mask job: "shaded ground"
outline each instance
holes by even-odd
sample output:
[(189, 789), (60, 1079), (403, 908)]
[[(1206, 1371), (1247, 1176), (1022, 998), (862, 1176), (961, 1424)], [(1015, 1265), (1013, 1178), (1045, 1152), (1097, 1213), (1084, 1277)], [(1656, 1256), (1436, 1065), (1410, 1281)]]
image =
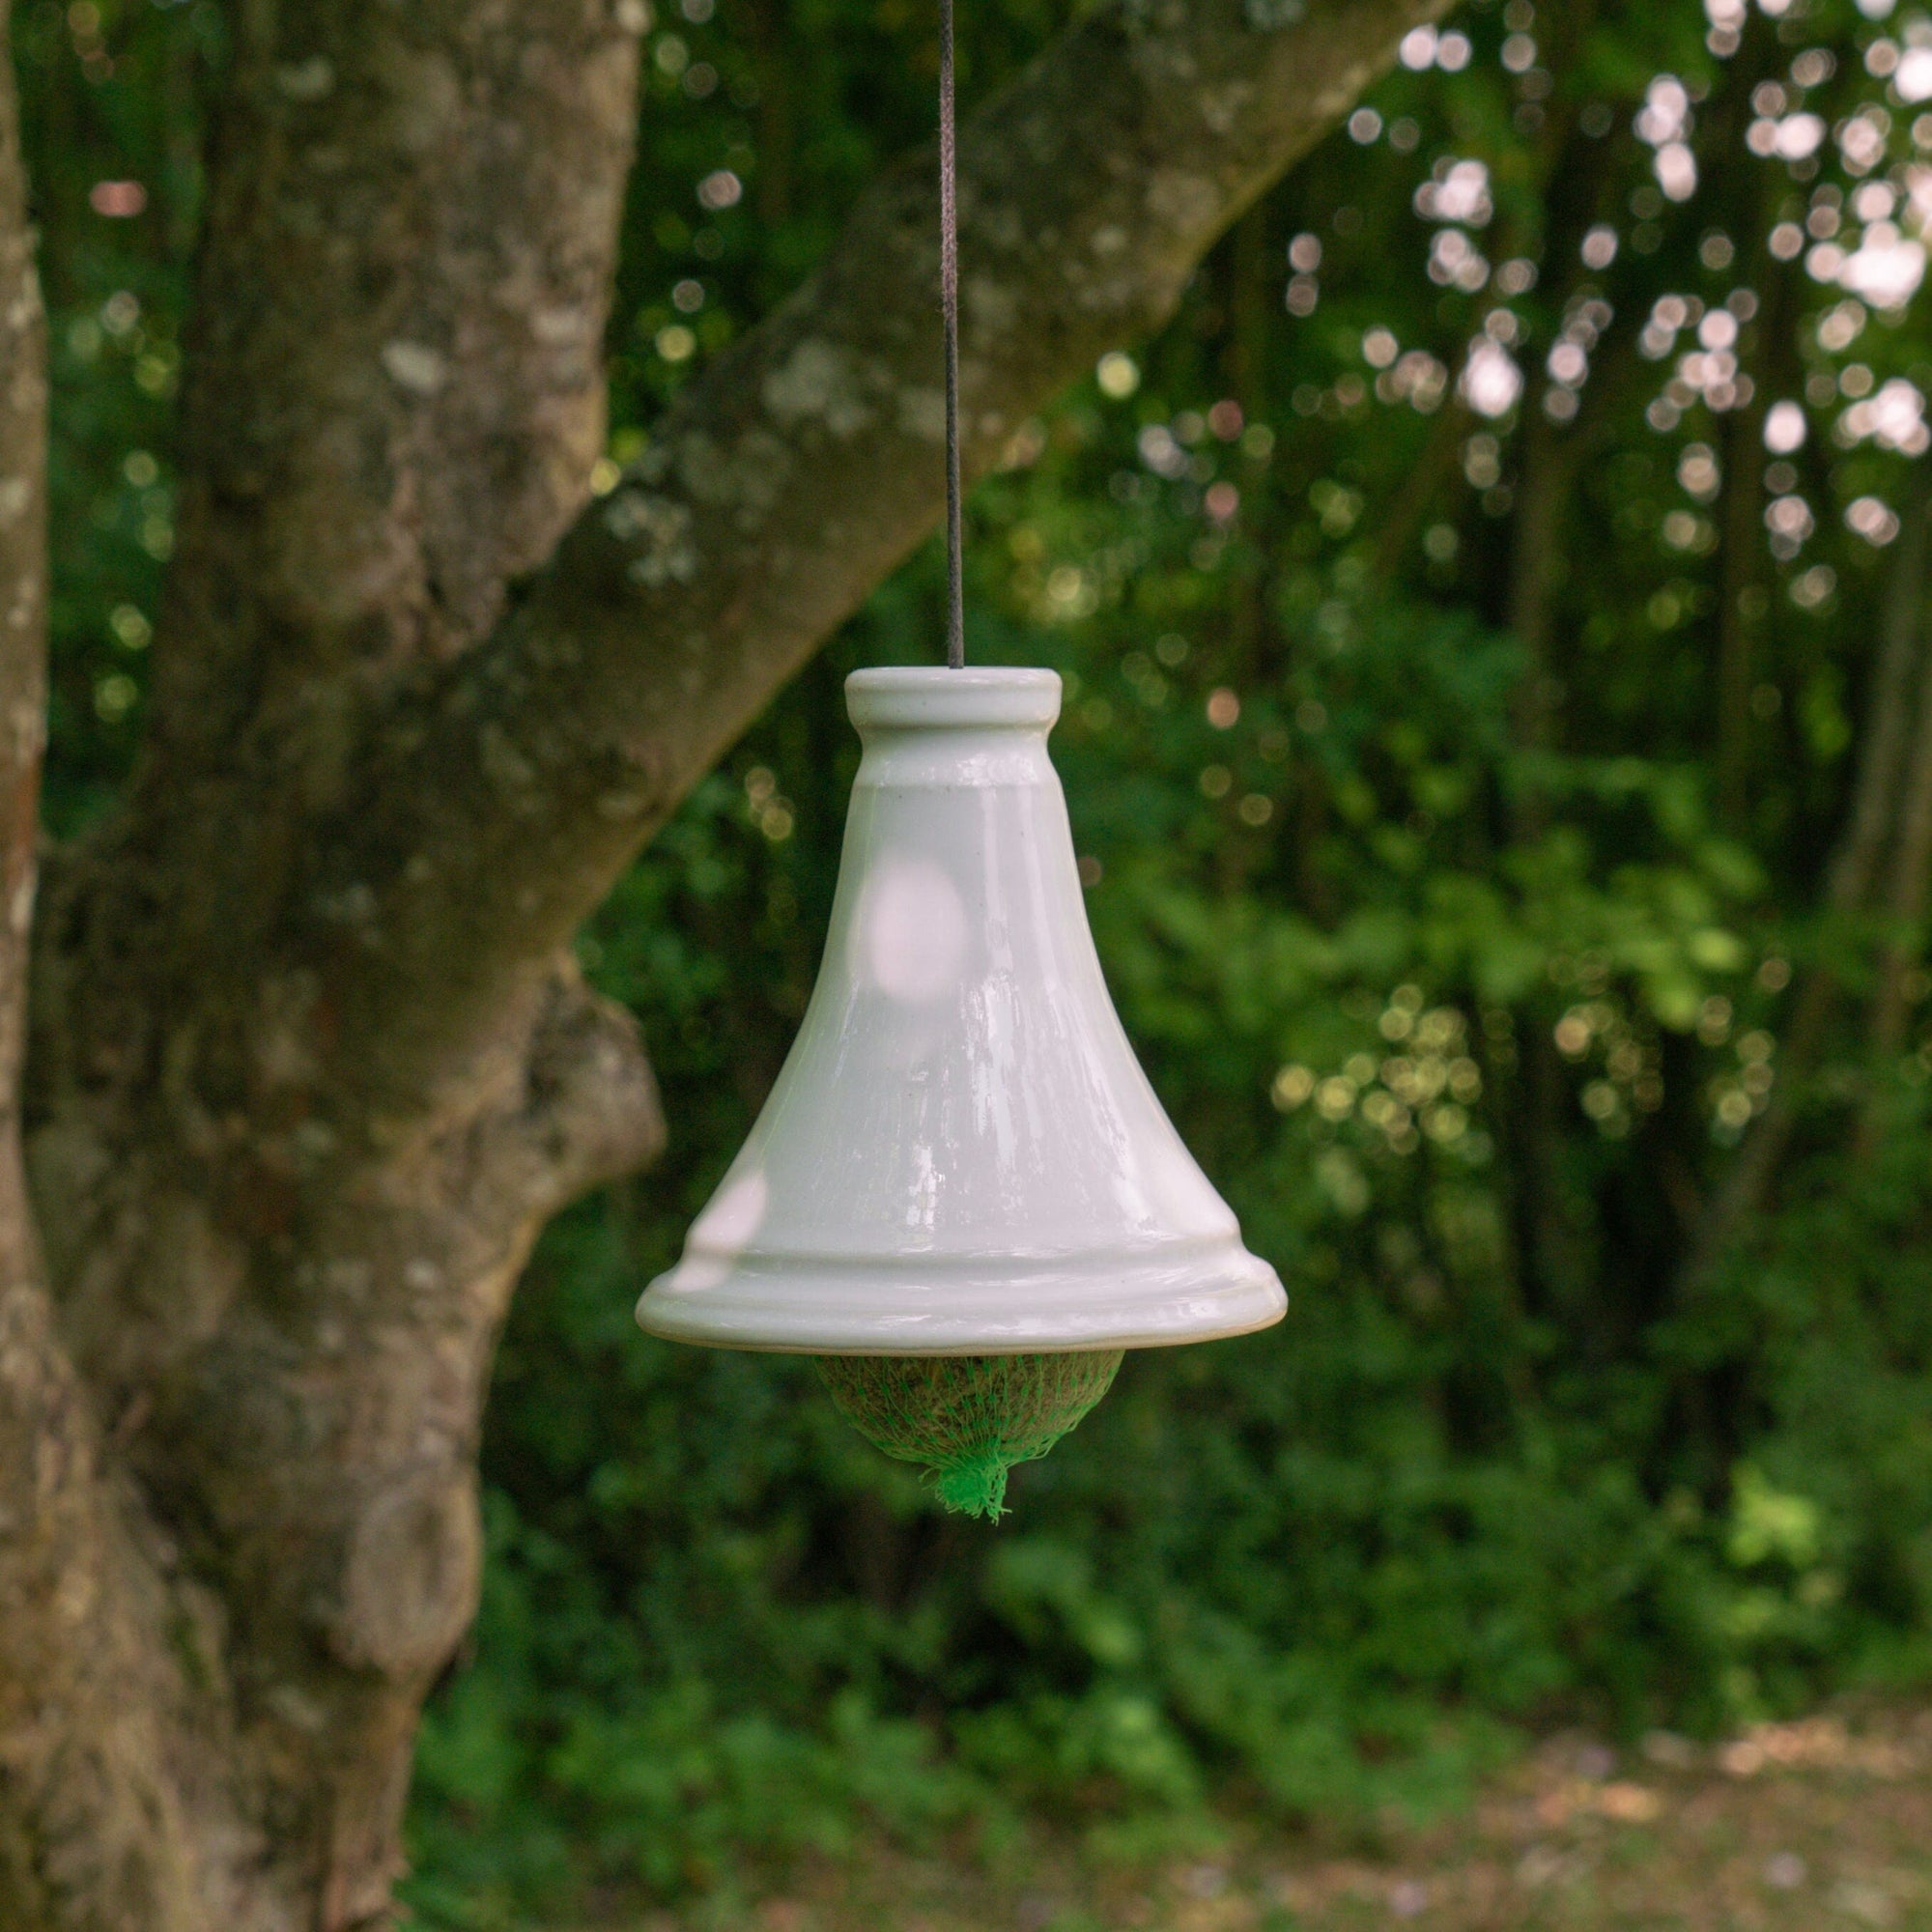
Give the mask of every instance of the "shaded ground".
[[(1391, 1838), (1384, 1856), (1352, 1858), (1233, 1832), (1222, 1854), (1161, 1865), (1094, 1872), (1073, 1854), (1043, 1858), (1003, 1879), (928, 1861), (881, 1858), (856, 1875), (827, 1873), (746, 1913), (746, 1932), (1321, 1932), (1412, 1925), (1420, 1932), (1501, 1932), (1504, 1927), (1591, 1932), (1932, 1932), (1932, 1711), (1760, 1726), (1712, 1749), (1660, 1734), (1624, 1756), (1582, 1739), (1559, 1739), (1492, 1787), (1472, 1815), (1428, 1833)], [(683, 1920), (660, 1912), (609, 1932), (684, 1932)]]

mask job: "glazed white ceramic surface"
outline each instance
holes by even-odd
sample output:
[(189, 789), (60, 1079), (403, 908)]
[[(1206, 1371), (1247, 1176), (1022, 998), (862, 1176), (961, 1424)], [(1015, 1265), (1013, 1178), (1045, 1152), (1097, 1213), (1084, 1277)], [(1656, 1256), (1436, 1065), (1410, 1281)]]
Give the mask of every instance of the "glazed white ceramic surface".
[(1060, 703), (1060, 678), (1049, 670), (906, 668), (860, 671), (847, 680), (848, 709), (864, 742), (824, 961), (798, 1037), (749, 1140), (690, 1234), (681, 1263), (644, 1293), (638, 1319), (652, 1334), (713, 1346), (829, 1353), (952, 1353), (1153, 1347), (1241, 1334), (1279, 1321), (1287, 1301), (1274, 1270), (1243, 1249), (1236, 1222), (1180, 1142), (1140, 1068), (1109, 999), (1089, 928), (1062, 790), (1045, 748)]

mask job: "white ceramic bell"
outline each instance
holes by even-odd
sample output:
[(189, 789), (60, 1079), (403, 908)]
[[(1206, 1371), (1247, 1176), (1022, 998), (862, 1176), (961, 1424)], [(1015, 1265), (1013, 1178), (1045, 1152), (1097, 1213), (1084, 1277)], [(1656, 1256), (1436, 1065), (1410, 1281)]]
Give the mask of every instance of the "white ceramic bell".
[(1154, 1347), (1235, 1335), (1271, 1325), (1287, 1307), (1275, 1271), (1243, 1249), (1236, 1222), (1182, 1145), (1139, 1066), (1109, 999), (1088, 926), (1065, 804), (1044, 742), (1061, 705), (1059, 675), (1040, 669), (903, 668), (864, 670), (847, 679), (848, 709), (864, 742), (824, 960), (799, 1037), (746, 1144), (690, 1234), (681, 1263), (643, 1293), (638, 1319), (654, 1335), (713, 1346), (823, 1353), (956, 1354)]

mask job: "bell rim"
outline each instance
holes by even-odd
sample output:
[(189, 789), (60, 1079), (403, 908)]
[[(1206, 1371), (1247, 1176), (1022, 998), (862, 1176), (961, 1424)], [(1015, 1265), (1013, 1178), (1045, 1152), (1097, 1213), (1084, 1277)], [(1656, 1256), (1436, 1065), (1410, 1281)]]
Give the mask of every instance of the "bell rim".
[[(666, 1340), (754, 1352), (934, 1356), (1140, 1350), (1233, 1338), (1270, 1327), (1284, 1319), (1289, 1301), (1275, 1269), (1234, 1241), (1180, 1264), (1101, 1251), (1054, 1266), (987, 1271), (975, 1280), (955, 1265), (922, 1268), (916, 1255), (896, 1266), (876, 1262), (778, 1265), (748, 1255), (723, 1279), (696, 1287), (673, 1285), (685, 1263), (653, 1280), (638, 1303), (637, 1320), (645, 1331)], [(918, 1298), (929, 1293), (933, 1307), (921, 1308)]]

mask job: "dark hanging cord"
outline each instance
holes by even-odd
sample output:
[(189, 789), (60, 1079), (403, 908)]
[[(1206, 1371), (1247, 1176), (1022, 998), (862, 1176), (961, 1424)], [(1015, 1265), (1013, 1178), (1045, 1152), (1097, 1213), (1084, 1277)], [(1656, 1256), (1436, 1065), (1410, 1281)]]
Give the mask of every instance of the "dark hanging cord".
[(948, 573), (947, 660), (952, 669), (965, 667), (963, 602), (963, 523), (959, 421), (958, 293), (953, 0), (939, 0), (940, 33), (940, 101), (939, 106), (941, 283), (945, 341)]

